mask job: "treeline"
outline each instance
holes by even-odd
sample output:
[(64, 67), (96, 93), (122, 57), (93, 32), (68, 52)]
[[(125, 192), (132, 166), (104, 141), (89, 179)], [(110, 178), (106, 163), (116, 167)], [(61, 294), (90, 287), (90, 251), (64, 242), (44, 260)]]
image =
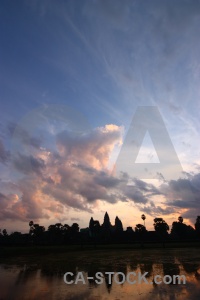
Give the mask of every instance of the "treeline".
[(169, 226), (163, 218), (154, 218), (154, 231), (148, 231), (145, 225), (146, 216), (143, 214), (141, 217), (144, 223), (142, 224), (137, 224), (133, 230), (131, 226), (124, 230), (123, 225), (120, 219), (116, 216), (114, 225), (111, 224), (109, 216), (106, 211), (104, 218), (104, 221), (102, 225), (96, 220), (90, 219), (89, 227), (80, 229), (78, 224), (74, 223), (70, 226), (66, 224), (57, 223), (49, 226), (47, 230), (42, 226), (31, 221), (29, 223), (29, 232), (25, 234), (18, 232), (14, 232), (10, 234), (7, 233), (6, 229), (0, 230), (0, 245), (8, 245), (12, 246), (21, 245), (49, 245), (92, 244), (97, 245), (107, 243), (130, 243), (139, 242), (142, 244), (145, 242), (167, 242), (196, 241), (200, 241), (200, 216), (197, 216), (194, 228), (192, 226), (185, 224), (183, 219), (180, 215), (178, 221), (174, 221), (172, 225), (171, 231), (169, 231)]

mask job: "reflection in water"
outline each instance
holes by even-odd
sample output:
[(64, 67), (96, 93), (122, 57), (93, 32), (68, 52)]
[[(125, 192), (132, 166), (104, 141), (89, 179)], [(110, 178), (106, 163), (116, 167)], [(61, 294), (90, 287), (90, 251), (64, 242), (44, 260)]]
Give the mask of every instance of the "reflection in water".
[[(116, 252), (106, 251), (97, 253), (97, 251), (89, 255), (85, 253), (74, 254), (69, 257), (63, 255), (55, 257), (50, 256), (40, 259), (34, 258), (39, 263), (35, 264), (27, 260), (25, 263), (17, 265), (11, 264), (4, 264), (0, 265), (0, 282), (1, 286), (0, 293), (0, 299), (9, 299), (16, 300), (35, 299), (40, 300), (51, 299), (62, 300), (66, 299), (71, 300), (85, 299), (90, 300), (97, 299), (102, 300), (111, 299), (115, 300), (120, 299), (185, 299), (199, 299), (200, 295), (200, 255), (197, 250), (186, 249), (180, 250), (172, 250), (162, 250), (124, 251)], [(116, 281), (123, 282), (123, 274), (116, 275), (106, 275), (105, 272), (120, 272), (126, 275), (130, 272), (142, 273), (148, 272), (147, 278), (149, 285), (144, 282), (131, 284), (126, 281), (119, 286)], [(162, 277), (166, 275), (186, 275), (186, 284), (171, 283), (167, 285), (163, 283), (157, 284), (153, 279), (156, 274)], [(74, 276), (68, 276), (66, 280), (75, 280), (78, 272), (83, 272), (86, 283), (85, 285), (80, 282), (77, 284), (67, 285), (63, 280), (63, 274), (70, 271)], [(101, 271), (104, 277), (103, 284), (98, 285), (95, 279), (95, 274)], [(130, 275), (130, 282), (138, 278)]]

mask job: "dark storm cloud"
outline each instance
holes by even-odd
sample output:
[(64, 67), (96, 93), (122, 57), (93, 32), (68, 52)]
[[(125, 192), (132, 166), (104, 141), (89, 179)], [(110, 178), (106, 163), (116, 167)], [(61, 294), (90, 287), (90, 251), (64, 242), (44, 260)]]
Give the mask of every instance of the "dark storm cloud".
[[(89, 209), (82, 203), (89, 204), (93, 204), (98, 200), (105, 201), (109, 203), (115, 203), (119, 201), (127, 202), (128, 200), (142, 204), (147, 203), (150, 196), (162, 193), (152, 185), (137, 179), (133, 180), (134, 185), (127, 185), (128, 183), (129, 177), (122, 176), (121, 178), (117, 178), (109, 174), (105, 171), (98, 170), (90, 166), (81, 164), (74, 164), (66, 165), (61, 164), (57, 171), (61, 179), (59, 183), (55, 183), (49, 182), (43, 191), (51, 195), (63, 203), (78, 209)], [(85, 201), (81, 203), (80, 198)]]
[[(173, 207), (166, 207), (164, 208), (158, 205), (157, 206), (154, 204), (150, 203), (150, 205), (147, 205), (142, 208), (142, 212), (143, 211), (148, 214), (154, 217), (165, 215), (169, 215), (173, 213), (177, 212), (177, 209)], [(141, 207), (140, 208), (141, 210)]]
[(178, 207), (183, 208), (199, 208), (200, 210), (200, 174), (194, 174), (196, 175), (191, 175), (189, 178), (174, 180), (169, 181), (168, 185), (165, 185), (161, 186), (161, 189), (166, 196), (167, 200), (167, 202), (169, 205)]
[[(171, 180), (168, 182), (166, 182), (159, 187), (159, 190), (162, 195), (165, 196), (165, 200), (161, 201), (164, 207), (159, 206), (154, 203), (150, 201), (150, 205), (145, 206), (143, 209), (145, 212), (153, 216), (160, 215), (168, 215), (173, 213), (181, 213), (183, 217), (188, 218), (193, 222), (195, 218), (200, 212), (200, 173), (196, 174), (188, 173), (184, 175), (188, 178), (180, 178), (177, 180)], [(181, 212), (184, 209), (182, 213)]]
[(68, 189), (63, 187), (58, 184), (56, 185), (47, 185), (42, 189), (43, 193), (52, 197), (57, 201), (69, 208), (71, 208), (70, 207), (78, 210), (90, 212), (91, 213), (92, 211), (84, 200), (80, 199), (80, 195), (73, 193), (72, 190), (68, 190)]
[(150, 196), (154, 195), (158, 195), (162, 194), (160, 190), (159, 192), (159, 188), (158, 190), (153, 184), (147, 183), (146, 182), (139, 179), (135, 179), (133, 180), (135, 187), (136, 185), (137, 189), (143, 192), (149, 193), (148, 194), (149, 196), (152, 195)]
[(188, 201), (187, 199), (187, 201), (183, 200), (174, 200), (170, 202), (168, 202), (168, 206), (169, 205), (181, 208), (189, 208), (193, 207), (200, 208), (200, 204), (195, 201), (191, 200)]
[(140, 190), (134, 188), (136, 187), (133, 186), (126, 186), (123, 191), (124, 194), (127, 198), (136, 203), (144, 204), (148, 202), (148, 199), (146, 197)]

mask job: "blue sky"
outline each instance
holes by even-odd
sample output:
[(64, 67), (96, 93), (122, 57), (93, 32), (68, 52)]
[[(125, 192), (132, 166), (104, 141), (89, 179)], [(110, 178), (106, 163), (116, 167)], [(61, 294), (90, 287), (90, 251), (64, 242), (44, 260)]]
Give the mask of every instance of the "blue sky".
[[(198, 187), (199, 153), (200, 66), (200, 42), (199, 38), (200, 18), (200, 1), (194, 0), (158, 1), (91, 1), (44, 1), (1, 1), (0, 8), (1, 41), (0, 50), (0, 158), (2, 213), (0, 217), (0, 227), (7, 227), (11, 230), (10, 219), (15, 222), (15, 227), (22, 231), (28, 219), (33, 218), (45, 224), (59, 220), (69, 222), (74, 218), (85, 227), (92, 213), (100, 219), (106, 210), (112, 210), (111, 217), (121, 213), (121, 220), (126, 219), (126, 226), (139, 223), (141, 211), (149, 214), (148, 226), (152, 226), (152, 221), (155, 214), (160, 214), (171, 223), (180, 213), (190, 222), (194, 222), (199, 208), (199, 190), (193, 190), (191, 186)], [(182, 187), (183, 180), (190, 185), (189, 191), (177, 193), (172, 182), (147, 182), (150, 195), (145, 194), (136, 180), (137, 192), (132, 195), (121, 182), (108, 188), (102, 184), (110, 171), (107, 167), (114, 163), (137, 107), (149, 105), (158, 107), (183, 169), (187, 174), (174, 182)], [(65, 190), (63, 177), (66, 171), (69, 177), (74, 170), (60, 170), (59, 166), (66, 163), (68, 157), (80, 167), (81, 173), (76, 188)], [(96, 196), (85, 190), (88, 183), (94, 183), (88, 174), (94, 174), (94, 168), (97, 173), (93, 179), (100, 189)], [(76, 130), (87, 131), (87, 135), (79, 138)], [(187, 205), (185, 195), (194, 200), (195, 204)], [(65, 196), (70, 190), (69, 198), (76, 195), (74, 201), (65, 200)], [(81, 185), (81, 176), (89, 179)], [(24, 187), (30, 185), (31, 196)], [(71, 111), (62, 118), (61, 112)], [(152, 153), (146, 144), (146, 154)], [(51, 193), (47, 193), (50, 183), (51, 176)], [(46, 204), (52, 201), (51, 210)], [(78, 152), (77, 147), (82, 150), (83, 156)], [(32, 202), (30, 206), (28, 195)], [(156, 196), (154, 188), (158, 190)], [(132, 217), (129, 210), (133, 211)], [(37, 213), (44, 210), (43, 214)], [(114, 190), (117, 184), (118, 190)]]

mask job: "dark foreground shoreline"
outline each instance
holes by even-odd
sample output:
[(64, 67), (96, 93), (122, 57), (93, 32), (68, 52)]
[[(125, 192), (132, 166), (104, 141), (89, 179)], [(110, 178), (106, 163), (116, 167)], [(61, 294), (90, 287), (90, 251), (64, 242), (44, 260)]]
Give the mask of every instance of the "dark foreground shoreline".
[(115, 251), (117, 252), (125, 250), (142, 250), (146, 252), (161, 249), (159, 250), (176, 249), (183, 249), (187, 248), (192, 249), (200, 248), (200, 241), (196, 241), (192, 242), (174, 242), (168, 243), (170, 242), (164, 243), (146, 243), (120, 244), (109, 244), (87, 245), (66, 245), (46, 246), (42, 245), (16, 246), (0, 246), (0, 263), (5, 261), (5, 260), (13, 257), (24, 256), (36, 256), (38, 255), (43, 256), (51, 254), (73, 254), (77, 255), (82, 252), (87, 253), (92, 255), (96, 253)]

